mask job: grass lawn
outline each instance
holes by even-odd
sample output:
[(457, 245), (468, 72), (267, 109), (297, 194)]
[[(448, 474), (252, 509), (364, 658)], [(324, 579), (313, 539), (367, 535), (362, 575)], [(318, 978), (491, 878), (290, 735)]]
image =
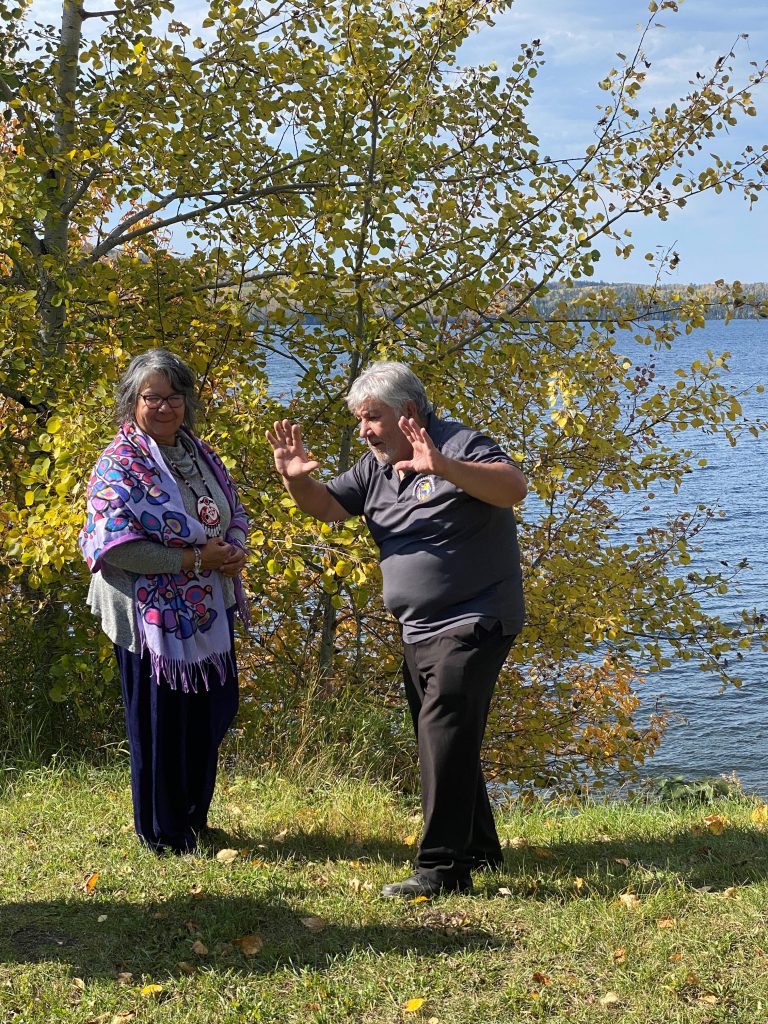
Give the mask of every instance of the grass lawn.
[(768, 834), (751, 818), (756, 805), (745, 799), (679, 808), (618, 804), (581, 807), (512, 806), (500, 816), (500, 831), (507, 844), (505, 871), (476, 877), (476, 895), (409, 903), (379, 899), (380, 885), (407, 875), (419, 822), (418, 810), (383, 787), (342, 779), (287, 780), (272, 773), (221, 777), (210, 821), (227, 832), (221, 843), (197, 855), (158, 858), (139, 847), (132, 831), (127, 770), (83, 768), (3, 773), (6, 781), (0, 806), (0, 1022), (40, 1022), (187, 1024), (251, 1022), (482, 1024), (517, 1022), (768, 1022)]

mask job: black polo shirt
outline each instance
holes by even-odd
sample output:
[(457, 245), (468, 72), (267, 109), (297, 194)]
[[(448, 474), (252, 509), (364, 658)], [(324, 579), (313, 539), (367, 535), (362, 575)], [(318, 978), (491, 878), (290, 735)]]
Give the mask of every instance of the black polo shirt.
[[(330, 493), (352, 516), (363, 515), (380, 550), (384, 605), (401, 621), (405, 643), (414, 643), (462, 623), (485, 619), (499, 620), (506, 635), (519, 633), (525, 616), (515, 518), (512, 510), (497, 507), (470, 496), (446, 480), (432, 475), (408, 473), (401, 481), (392, 466), (380, 463), (370, 450), (351, 468), (326, 485)], [(426, 428), (436, 447), (449, 457), (472, 462), (513, 462), (491, 438), (458, 423), (440, 420), (431, 413)]]

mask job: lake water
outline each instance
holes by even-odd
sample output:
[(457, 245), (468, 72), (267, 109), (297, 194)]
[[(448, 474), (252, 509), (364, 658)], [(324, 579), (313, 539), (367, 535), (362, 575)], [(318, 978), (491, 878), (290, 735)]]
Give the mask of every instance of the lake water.
[[(756, 650), (746, 652), (739, 668), (745, 685), (721, 693), (718, 679), (700, 672), (693, 663), (675, 662), (669, 669), (650, 675), (641, 693), (646, 711), (661, 703), (673, 716), (660, 749), (647, 766), (649, 775), (660, 776), (680, 775), (692, 779), (735, 773), (747, 791), (768, 795), (768, 653)], [(629, 536), (653, 523), (652, 515), (662, 518), (670, 512), (704, 503), (723, 510), (726, 517), (712, 519), (699, 538), (703, 550), (695, 559), (696, 567), (719, 568), (721, 559), (733, 566), (746, 556), (752, 568), (742, 576), (738, 591), (713, 599), (707, 609), (728, 618), (742, 607), (768, 609), (768, 560), (766, 518), (768, 511), (768, 475), (766, 471), (766, 438), (746, 435), (734, 449), (721, 435), (704, 436), (690, 430), (679, 436), (681, 446), (692, 448), (709, 463), (688, 476), (678, 496), (658, 488), (651, 514), (625, 523)], [(742, 392), (741, 405), (750, 416), (765, 418), (768, 396), (755, 393), (755, 385), (768, 383), (768, 321), (736, 320), (727, 325), (722, 321), (708, 321), (705, 327), (682, 339), (671, 350), (655, 354), (658, 384), (675, 382), (674, 370), (704, 356), (709, 348), (717, 355), (730, 351), (728, 381)], [(290, 392), (294, 372), (288, 360), (274, 357), (269, 366), (273, 394)], [(646, 361), (650, 350), (639, 345), (632, 352), (624, 345), (622, 350), (637, 361)]]
[[(660, 749), (647, 767), (653, 776), (680, 775), (690, 779), (735, 773), (747, 791), (768, 795), (768, 652), (754, 650), (746, 652), (738, 670), (745, 682), (741, 689), (730, 687), (722, 694), (717, 680), (700, 672), (693, 663), (676, 662), (669, 668), (650, 676), (643, 690), (645, 704), (649, 709), (658, 698), (674, 715)], [(704, 503), (723, 510), (726, 517), (712, 519), (699, 538), (703, 550), (695, 559), (696, 567), (720, 568), (721, 559), (733, 566), (747, 557), (752, 569), (741, 576), (738, 591), (712, 599), (706, 608), (728, 619), (742, 608), (768, 609), (768, 560), (766, 520), (768, 509), (768, 481), (766, 471), (766, 437), (746, 434), (733, 449), (721, 435), (706, 436), (690, 431), (678, 436), (680, 445), (694, 449), (709, 463), (688, 476), (678, 496), (660, 491), (651, 509), (656, 516)], [(659, 383), (673, 383), (675, 369), (705, 355), (708, 348), (716, 355), (730, 351), (728, 382), (745, 393), (740, 400), (745, 413), (765, 419), (768, 395), (755, 393), (755, 385), (768, 383), (768, 321), (736, 320), (727, 325), (722, 321), (708, 321), (706, 325), (656, 357)]]

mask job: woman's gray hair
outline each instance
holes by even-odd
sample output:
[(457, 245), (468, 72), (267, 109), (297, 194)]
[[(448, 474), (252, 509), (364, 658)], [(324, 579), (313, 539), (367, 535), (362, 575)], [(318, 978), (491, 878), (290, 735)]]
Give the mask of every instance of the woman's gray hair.
[(146, 377), (154, 373), (163, 374), (173, 391), (185, 396), (184, 413), (184, 425), (194, 431), (196, 413), (199, 407), (196, 397), (196, 381), (192, 370), (177, 356), (164, 348), (153, 348), (133, 358), (118, 382), (118, 387), (115, 403), (115, 418), (119, 424), (133, 420), (141, 387)]
[(398, 413), (403, 413), (406, 404), (410, 401), (414, 403), (419, 417), (425, 419), (432, 410), (432, 406), (427, 396), (422, 382), (405, 364), (392, 361), (378, 361), (370, 365), (354, 382), (346, 398), (347, 406), (353, 414), (368, 400), (380, 401), (390, 406)]

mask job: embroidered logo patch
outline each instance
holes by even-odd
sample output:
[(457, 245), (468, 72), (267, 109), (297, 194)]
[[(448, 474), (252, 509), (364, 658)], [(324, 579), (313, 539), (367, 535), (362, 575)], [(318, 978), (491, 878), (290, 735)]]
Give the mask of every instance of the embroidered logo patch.
[(419, 481), (415, 487), (415, 495), (418, 501), (422, 502), (428, 499), (435, 491), (435, 478), (432, 476), (427, 476)]

